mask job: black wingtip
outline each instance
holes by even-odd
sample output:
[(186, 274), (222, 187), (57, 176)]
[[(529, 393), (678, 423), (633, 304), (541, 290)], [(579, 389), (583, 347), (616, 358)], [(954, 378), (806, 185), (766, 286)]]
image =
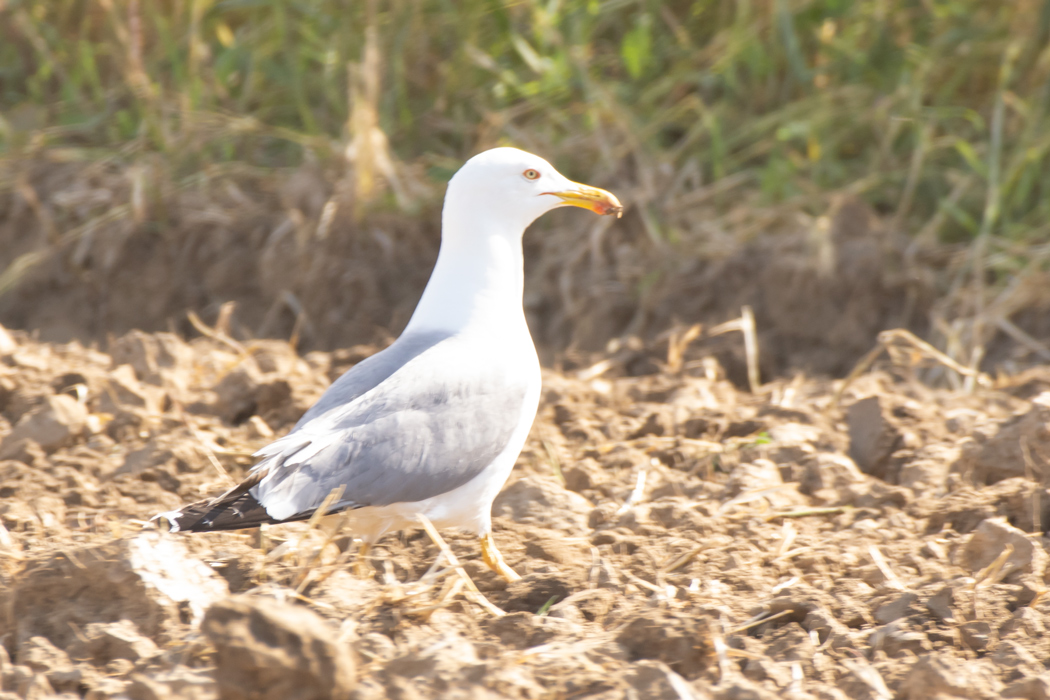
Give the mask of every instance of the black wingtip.
[[(264, 524), (289, 521), (277, 521), (270, 517), (260, 503), (248, 491), (228, 498), (205, 500), (187, 506), (179, 510), (158, 515), (155, 519), (162, 519), (168, 522), (172, 531), (202, 532), (222, 531), (254, 528)], [(294, 517), (288, 520), (304, 519), (299, 517)]]

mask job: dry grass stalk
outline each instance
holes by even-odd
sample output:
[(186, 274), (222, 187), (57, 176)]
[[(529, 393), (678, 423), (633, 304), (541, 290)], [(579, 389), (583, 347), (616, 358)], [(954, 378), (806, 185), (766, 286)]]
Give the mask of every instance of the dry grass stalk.
[(8, 550), (12, 550), (14, 546), (14, 541), (10, 534), (9, 530), (0, 521), (0, 546)]
[(796, 585), (800, 580), (800, 576), (795, 576), (772, 587), (770, 594), (774, 597), (783, 591)]
[(797, 696), (803, 692), (802, 684), (804, 677), (800, 664), (795, 662), (790, 665), (792, 680), (786, 688), (784, 692), (786, 697), (791, 696)]
[(335, 607), (327, 603), (313, 599), (296, 591), (290, 591), (289, 595), (295, 599), (315, 607), (330, 611), (336, 611)]
[(664, 586), (660, 586), (649, 582), (637, 576), (626, 570), (621, 570), (625, 577), (635, 584), (652, 592), (658, 600), (663, 601), (673, 600), (676, 594), (676, 588), (670, 585)]
[(740, 649), (730, 648), (727, 651), (727, 658), (737, 658), (751, 660), (762, 660), (766, 658), (764, 655), (750, 652)]
[(609, 634), (599, 634), (587, 639), (575, 641), (556, 641), (528, 648), (520, 652), (514, 651), (504, 655), (512, 664), (521, 664), (530, 661), (548, 658), (562, 659), (571, 658), (582, 667), (587, 667), (590, 671), (602, 673), (604, 669), (586, 656), (586, 652), (608, 642)]
[(202, 452), (210, 464), (220, 477), (221, 481), (228, 485), (236, 485), (237, 481), (233, 479), (218, 459), (215, 453), (210, 447), (203, 434), (192, 425), (188, 416), (180, 410), (180, 416), (184, 424), (196, 440), (198, 449)]
[(720, 680), (729, 677), (733, 669), (729, 657), (729, 650), (723, 636), (717, 633), (712, 633), (712, 641), (717, 661)]
[(976, 575), (974, 581), (974, 587), (978, 586), (987, 581), (987, 585), (992, 585), (998, 582), (1001, 578), (1009, 573), (1013, 569), (1008, 569), (1004, 570), (1004, 566), (1015, 550), (1013, 544), (1007, 544), (996, 558)]
[(1044, 344), (1040, 342), (1024, 331), (1007, 318), (1001, 316), (994, 321), (996, 326), (1005, 333), (1044, 361), (1050, 362), (1050, 349)]
[(888, 688), (879, 671), (864, 658), (859, 656), (855, 658), (842, 658), (843, 665), (859, 680), (871, 690), (876, 700), (889, 700), (895, 696)]
[(790, 520), (784, 520), (781, 527), (782, 539), (780, 545), (778, 546), (776, 558), (780, 559), (787, 553), (797, 537), (798, 532), (791, 523)]
[(60, 547), (59, 552), (67, 559), (77, 568), (85, 571), (88, 567), (77, 559), (68, 548)]
[(232, 317), (237, 305), (235, 301), (229, 301), (221, 304), (214, 328), (215, 333), (230, 339)]
[[(266, 553), (264, 560), (266, 562), (278, 561), (293, 551), (297, 543), (297, 537), (290, 539), (281, 541)], [(268, 539), (271, 543), (278, 539), (271, 535)]]
[(785, 560), (788, 560), (802, 554), (811, 552), (816, 550), (817, 548), (813, 546), (803, 546), (787, 551), (778, 558)]
[[(331, 543), (341, 530), (341, 521), (339, 526), (331, 528), (325, 535), (321, 545), (308, 559), (300, 558), (300, 572), (296, 579), (295, 590), (301, 593), (309, 583), (316, 563), (320, 560), (326, 547)], [(307, 522), (307, 530), (299, 540), (301, 543), (311, 531), (317, 529), (322, 519), (342, 496), (345, 487), (341, 485), (330, 491), (322, 503), (311, 516)]]
[(712, 337), (734, 331), (739, 331), (743, 334), (745, 350), (745, 355), (749, 385), (752, 393), (757, 393), (761, 386), (759, 366), (759, 350), (756, 325), (752, 308), (746, 305), (741, 308), (741, 317), (718, 325), (711, 329), (709, 336)]
[(746, 491), (724, 503), (719, 508), (717, 512), (721, 516), (734, 506), (748, 503), (767, 498), (769, 496), (785, 491), (794, 490), (798, 488), (798, 483), (787, 483), (774, 486)]
[(761, 385), (759, 369), (759, 352), (756, 326), (753, 312), (750, 306), (742, 306), (741, 329), (744, 337), (747, 372), (749, 384), (752, 393), (757, 393)]
[(474, 583), (463, 569), (458, 559), (430, 521), (424, 514), (418, 514), (417, 518), (433, 542), (439, 547), (451, 566), (456, 570), (457, 574), (464, 582), (468, 590), (468, 597), (494, 616), (499, 617), (506, 615), (504, 611), (493, 604), (479, 591)]
[(660, 572), (664, 574), (671, 573), (681, 568), (690, 562), (705, 549), (705, 545), (699, 545), (674, 559), (660, 568)]
[(622, 506), (616, 511), (616, 515), (619, 516), (627, 512), (635, 505), (644, 499), (644, 493), (647, 475), (647, 470), (643, 468), (639, 470), (634, 488)]
[(684, 356), (685, 352), (689, 345), (701, 335), (703, 326), (698, 323), (691, 326), (679, 335), (675, 330), (668, 339), (667, 358), (667, 366), (669, 371), (675, 373), (680, 372), (683, 366)]
[(973, 173), (968, 173), (955, 182), (949, 195), (944, 201), (947, 206), (940, 206), (914, 237), (906, 252), (906, 260), (913, 261), (919, 251), (932, 245), (937, 239), (939, 233), (949, 218), (948, 212), (957, 207), (960, 201), (968, 191), (972, 185), (977, 182), (977, 177)]
[(324, 501), (307, 522), (305, 531), (282, 542), (268, 552), (266, 551), (271, 539), (265, 525), (261, 526), (259, 532), (259, 547), (265, 554), (259, 568), (255, 573), (255, 580), (262, 581), (266, 564), (280, 559), (295, 552), (299, 554), (300, 572), (296, 579), (296, 592), (301, 593), (309, 583), (318, 581), (308, 579), (315, 563), (321, 556), (325, 548), (331, 543), (341, 530), (342, 523), (325, 533), (322, 544), (308, 559), (304, 559), (301, 552), (297, 552), (298, 548), (318, 526), (322, 519), (331, 507), (341, 496), (343, 487), (338, 487), (330, 492)]
[(1012, 544), (1007, 544), (997, 557), (987, 566), (976, 574), (970, 587), (971, 593), (971, 615), (973, 620), (980, 620), (980, 609), (978, 605), (979, 590), (986, 585), (992, 585), (998, 581), (1001, 575), (1009, 572), (1003, 572), (1003, 566), (1015, 550)]
[(0, 275), (0, 296), (18, 285), (28, 274), (32, 269), (49, 259), (59, 250), (68, 245), (79, 240), (84, 236), (98, 227), (124, 219), (131, 211), (131, 205), (118, 205), (101, 215), (93, 218), (84, 224), (62, 234), (53, 245), (46, 249), (34, 251), (21, 255), (9, 264)]
[(457, 577), (448, 579), (444, 587), (437, 597), (437, 601), (432, 604), (409, 610), (409, 614), (426, 619), (437, 610), (447, 607), (453, 598), (460, 593), (465, 586), (464, 581)]
[(904, 591), (908, 589), (899, 579), (877, 546), (871, 544), (868, 548), (868, 552), (873, 562), (886, 579), (887, 586), (896, 590)]
[(805, 508), (775, 513), (767, 516), (766, 520), (773, 520), (777, 518), (798, 518), (812, 516), (835, 515), (851, 510), (852, 506), (832, 506), (834, 507), (810, 508)]
[(600, 575), (602, 567), (602, 558), (598, 549), (592, 545), (590, 548), (591, 558), (591, 563), (588, 570), (588, 579), (587, 590), (597, 589), (599, 582)]
[(994, 384), (987, 375), (971, 367), (964, 366), (930, 344), (922, 340), (906, 329), (893, 329), (879, 333), (876, 346), (864, 356), (842, 382), (836, 391), (830, 406), (837, 406), (848, 387), (862, 374), (866, 371), (884, 350), (890, 353), (891, 359), (897, 359), (892, 351), (900, 345), (912, 348), (919, 356), (937, 362), (960, 375), (971, 379), (977, 386), (990, 387)]
[(310, 579), (306, 585), (318, 585), (324, 581), (347, 564), (354, 551), (353, 547), (348, 546), (325, 571), (319, 573), (315, 573)]
[(739, 626), (731, 630), (731, 634), (737, 634), (769, 622), (794, 614), (794, 610), (785, 610), (775, 614), (770, 614), (766, 612), (761, 613)]
[(597, 378), (611, 369), (619, 363), (613, 358), (606, 358), (582, 370), (578, 371), (576, 376), (581, 381), (590, 381)]
[(242, 356), (246, 356), (248, 353), (247, 349), (240, 343), (219, 330), (218, 327), (212, 328), (205, 324), (193, 310), (187, 311), (187, 318), (197, 331), (203, 335), (230, 348), (235, 352)]
[[(353, 178), (355, 201), (355, 215), (360, 215), (365, 207), (377, 198), (379, 176), (383, 178), (393, 191), (400, 207), (407, 208), (410, 204), (410, 197), (397, 172), (397, 167), (386, 135), (379, 126), (381, 59), (375, 0), (370, 0), (367, 5), (367, 24), (364, 35), (364, 46), (360, 63), (352, 62), (348, 64), (349, 117), (347, 125), (351, 140), (345, 151), (346, 160), (353, 165)], [(328, 218), (333, 218), (337, 202), (333, 199), (328, 201), (333, 209)]]
[[(441, 568), (446, 553), (441, 552), (426, 573), (415, 582), (400, 582), (394, 575), (390, 560), (384, 561), (383, 587), (380, 593), (367, 608), (370, 611), (382, 604), (398, 605), (409, 615), (426, 619), (436, 610), (448, 606), (452, 600), (466, 585), (458, 576), (457, 567)], [(430, 595), (440, 583), (441, 589), (436, 596)], [(428, 597), (422, 604), (416, 604), (416, 599)]]

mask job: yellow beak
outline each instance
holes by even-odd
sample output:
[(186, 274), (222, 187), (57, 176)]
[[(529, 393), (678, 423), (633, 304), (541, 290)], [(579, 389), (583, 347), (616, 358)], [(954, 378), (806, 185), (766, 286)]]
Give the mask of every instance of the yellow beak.
[(618, 219), (622, 215), (623, 207), (617, 198), (611, 193), (601, 189), (573, 182), (573, 189), (556, 192), (549, 192), (543, 193), (559, 197), (563, 202), (558, 206), (572, 206), (584, 208), (601, 215), (615, 215)]

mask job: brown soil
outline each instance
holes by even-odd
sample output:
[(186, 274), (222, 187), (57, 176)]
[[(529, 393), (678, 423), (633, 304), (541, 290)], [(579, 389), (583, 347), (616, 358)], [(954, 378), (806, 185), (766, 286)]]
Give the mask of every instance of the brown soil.
[(464, 569), (503, 617), (485, 609), (465, 587), (422, 531), (386, 537), (368, 558), (375, 574), (355, 576), (356, 545), (345, 533), (330, 539), (306, 522), (241, 533), (175, 536), (142, 526), (154, 514), (220, 491), (252, 465), (250, 453), (286, 430), (333, 378), (376, 348), (298, 355), (283, 341), (233, 342), (131, 332), (99, 350), (34, 341), (21, 333), (0, 349), (0, 698), (549, 698), (1045, 698), (1050, 690), (1045, 525), (1050, 519), (1050, 374), (1036, 369), (1011, 384), (971, 396), (930, 389), (900, 374), (877, 372), (861, 377), (833, 404), (834, 382), (802, 378), (773, 381), (751, 396), (724, 379), (715, 361), (632, 377), (628, 367), (646, 354), (612, 356), (608, 371), (584, 381), (574, 373), (547, 372), (540, 414), (516, 470), (494, 507), (497, 544), (523, 580), (508, 585), (484, 568), (472, 536), (442, 533)]
[[(439, 192), (432, 193), (427, 208), (414, 217), (370, 213), (359, 217), (338, 184), (341, 174), (310, 165), (287, 173), (203, 173), (198, 184), (177, 183), (164, 168), (42, 163), (22, 164), (18, 188), (0, 194), (0, 271), (27, 254), (39, 253), (42, 260), (0, 297), (0, 324), (36, 332), (43, 341), (96, 343), (135, 329), (195, 334), (185, 315), (191, 309), (211, 324), (223, 303), (236, 302), (230, 333), (238, 339), (297, 337), (303, 350), (327, 350), (383, 340), (401, 331), (422, 291), (438, 250)], [(880, 329), (905, 327), (925, 336), (940, 262), (905, 263), (906, 242), (889, 233), (865, 204), (852, 198), (834, 202), (823, 217), (808, 218), (737, 202), (726, 212), (712, 205), (682, 209), (678, 204), (689, 193), (661, 201), (669, 227), (689, 232), (688, 241), (673, 245), (652, 235), (635, 205), (621, 221), (588, 218), (581, 212), (553, 212), (526, 234), (526, 306), (532, 331), (548, 365), (566, 351), (601, 352), (611, 339), (632, 336), (651, 339), (675, 326), (702, 323), (707, 327), (739, 317), (742, 305), (753, 307), (762, 350), (762, 370), (767, 379), (797, 371), (842, 377), (873, 344)], [(701, 353), (717, 356), (736, 385), (747, 385), (738, 341), (704, 340)], [(1046, 336), (1037, 312), (1020, 324), (1038, 337)], [(629, 202), (642, 196), (638, 187), (613, 187)], [(330, 226), (321, 225), (326, 202), (337, 204)], [(729, 231), (703, 229), (710, 221), (728, 221)]]

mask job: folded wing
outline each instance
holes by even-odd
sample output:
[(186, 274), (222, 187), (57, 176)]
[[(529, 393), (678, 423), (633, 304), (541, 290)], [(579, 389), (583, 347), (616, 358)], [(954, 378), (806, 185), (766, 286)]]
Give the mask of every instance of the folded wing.
[(472, 356), (470, 348), (476, 346), (453, 337), (432, 337), (406, 338), (346, 372), (288, 434), (256, 453), (261, 459), (245, 482), (218, 498), (185, 507), (180, 513), (166, 515), (178, 528), (193, 530), (233, 529), (308, 518), (334, 489), (342, 488), (342, 498), (331, 506), (331, 512), (351, 508), (419, 501), (451, 491), (479, 475), (504, 450), (522, 420), (528, 383), (506, 358)]

